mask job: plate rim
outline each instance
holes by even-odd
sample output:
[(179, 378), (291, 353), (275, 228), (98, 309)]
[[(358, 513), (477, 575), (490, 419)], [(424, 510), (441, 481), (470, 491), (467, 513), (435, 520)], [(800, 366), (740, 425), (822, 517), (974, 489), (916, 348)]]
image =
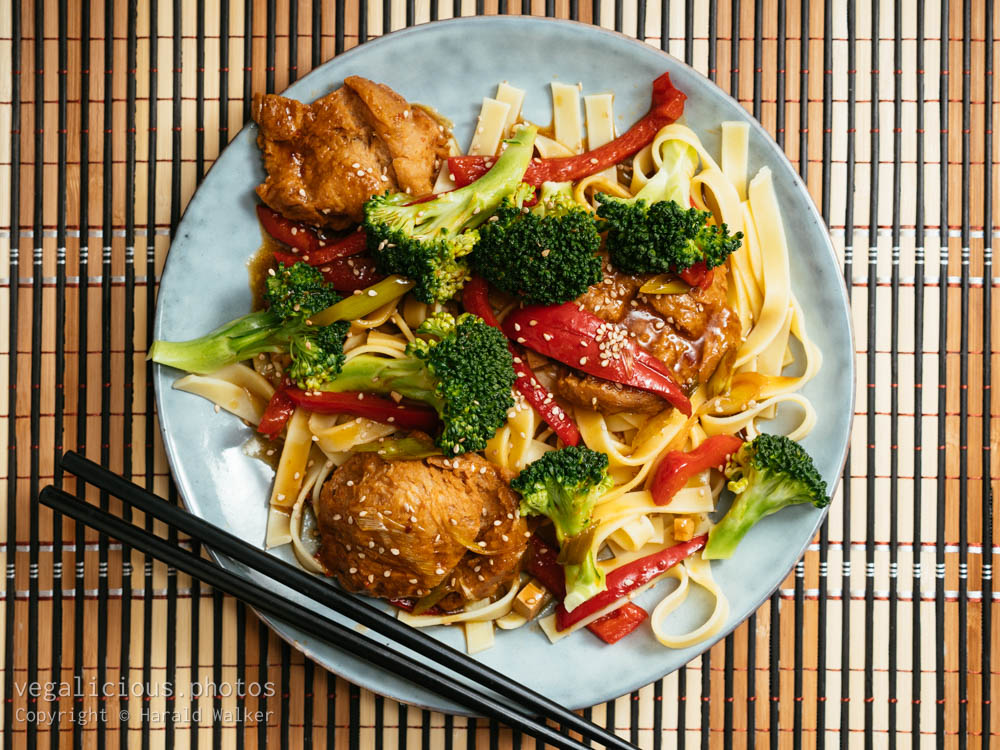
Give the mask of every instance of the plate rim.
[[(289, 84), (279, 95), (359, 53), (426, 30), (443, 26), (500, 23), (523, 27), (556, 25), (578, 29), (583, 32), (617, 38), (655, 53), (697, 77), (701, 85), (709, 87), (745, 114), (745, 118), (760, 143), (766, 144), (769, 151), (788, 166), (797, 192), (805, 197), (811, 217), (822, 231), (823, 247), (836, 269), (840, 266), (828, 227), (798, 170), (759, 120), (725, 90), (692, 66), (666, 51), (618, 31), (575, 20), (533, 16), (490, 16), (474, 15), (425, 22), (388, 32), (336, 55)], [(850, 348), (848, 380), (851, 384), (846, 434), (835, 477), (828, 491), (832, 499), (843, 481), (843, 474), (850, 451), (857, 397), (856, 335), (846, 280), (841, 272), (836, 275), (839, 298), (844, 310)], [(402, 699), (383, 690), (371, 681), (362, 682), (353, 677), (346, 677), (315, 650), (286, 631), (281, 620), (262, 614), (252, 607), (253, 611), (278, 637), (327, 670), (374, 693), (418, 708), (472, 717), (476, 714), (454, 706), (442, 710), (441, 704), (433, 705), (410, 699)], [(773, 594), (796, 566), (796, 562), (755, 603), (747, 616), (696, 645), (697, 650), (684, 663), (671, 668), (650, 682), (640, 681), (622, 692), (602, 693), (597, 701), (569, 707), (574, 710), (610, 701), (646, 686), (690, 664), (747, 621)], [(178, 495), (188, 508), (188, 502), (180, 485), (174, 479), (174, 466), (179, 460), (161, 417), (162, 395), (161, 377), (166, 367), (154, 362), (153, 383), (160, 435)], [(177, 237), (197, 194), (225, 152), (244, 131), (255, 128), (256, 124), (251, 119), (231, 138), (206, 171), (179, 218), (171, 242)], [(818, 513), (809, 535), (799, 547), (795, 560), (800, 561), (828, 515), (832, 502)], [(154, 337), (158, 335), (161, 322), (161, 307), (158, 287), (154, 321)], [(208, 551), (217, 564), (231, 566), (233, 562), (210, 547)], [(161, 285), (171, 265), (172, 254), (168, 250), (161, 276)]]

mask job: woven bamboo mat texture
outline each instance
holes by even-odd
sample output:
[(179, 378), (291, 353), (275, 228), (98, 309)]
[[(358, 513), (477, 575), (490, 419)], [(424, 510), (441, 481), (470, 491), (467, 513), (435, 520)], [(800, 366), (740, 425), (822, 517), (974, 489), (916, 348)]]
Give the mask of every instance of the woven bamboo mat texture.
[(680, 672), (585, 713), (645, 748), (997, 747), (1000, 721), (992, 702), (1000, 680), (1000, 619), (991, 568), (999, 547), (991, 519), (997, 466), (996, 313), (992, 248), (998, 232), (996, 3), (902, 0), (652, 2), (648, 0), (338, 0), (329, 3), (243, 0), (107, 0), (82, 7), (68, 0), (1, 1), (0, 8), (0, 413), (0, 550), (6, 563), (2, 614), (4, 747), (139, 747), (518, 748), (535, 744), (495, 724), (408, 708), (348, 684), (301, 657), (237, 602), (38, 508), (38, 488), (52, 482), (83, 493), (54, 463), (60, 450), (74, 448), (176, 501), (158, 433), (146, 355), (158, 280), (176, 224), (205, 171), (246, 120), (252, 91), (280, 91), (297, 77), (345, 50), (394, 29), (456, 15), (519, 13), (578, 19), (623, 31), (688, 62), (736, 97), (776, 138), (801, 173), (830, 228), (851, 297), (857, 344), (858, 394), (851, 453), (826, 526), (775, 595), (736, 632)]

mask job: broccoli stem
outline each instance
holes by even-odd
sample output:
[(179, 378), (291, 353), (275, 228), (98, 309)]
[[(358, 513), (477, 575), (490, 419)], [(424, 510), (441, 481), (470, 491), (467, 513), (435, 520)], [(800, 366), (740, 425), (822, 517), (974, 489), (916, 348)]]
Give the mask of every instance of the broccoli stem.
[(592, 547), (595, 529), (592, 525), (583, 532), (571, 537), (559, 539), (561, 548), (558, 560), (564, 569), (566, 593), (563, 603), (568, 612), (607, 588), (603, 570), (597, 566)]
[(743, 492), (736, 496), (723, 519), (713, 527), (703, 553), (703, 559), (729, 559), (745, 535), (757, 522), (789, 505), (803, 502), (804, 498), (801, 493), (789, 488), (787, 481), (762, 481), (753, 485)]
[(323, 390), (333, 392), (355, 391), (388, 394), (394, 392), (404, 397), (427, 403), (435, 408), (441, 414), (444, 408), (444, 402), (437, 394), (437, 380), (429, 371), (423, 361), (413, 357), (389, 358), (363, 354), (349, 359), (345, 364), (336, 379), (323, 385)]
[(160, 364), (199, 374), (209, 374), (221, 368), (266, 352), (277, 352), (286, 350), (291, 333), (299, 328), (299, 323), (283, 323), (270, 311), (258, 311), (241, 317), (224, 325), (201, 337), (187, 341), (173, 342), (157, 340), (150, 347), (147, 358)]
[(357, 320), (400, 297), (413, 288), (414, 283), (398, 275), (392, 275), (353, 295), (340, 301), (311, 317), (312, 324), (316, 326), (325, 326), (341, 320)]

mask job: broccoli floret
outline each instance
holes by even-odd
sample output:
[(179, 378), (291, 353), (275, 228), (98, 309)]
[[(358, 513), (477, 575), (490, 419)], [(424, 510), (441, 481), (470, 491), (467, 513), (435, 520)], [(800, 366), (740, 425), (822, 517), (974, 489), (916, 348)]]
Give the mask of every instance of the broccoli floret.
[(725, 223), (720, 226), (707, 224), (712, 214), (690, 206), (690, 183), (698, 162), (696, 150), (681, 141), (670, 141), (662, 151), (662, 162), (658, 171), (634, 197), (625, 199), (599, 194), (597, 215), (606, 222), (608, 251), (612, 264), (620, 270), (630, 273), (677, 273), (703, 261), (709, 269), (723, 264), (731, 253), (739, 249), (743, 236), (741, 231), (731, 235)]
[(333, 286), (325, 282), (320, 271), (300, 261), (289, 268), (280, 263), (274, 274), (268, 276), (264, 294), (266, 309), (248, 314), (227, 323), (204, 336), (184, 342), (155, 341), (149, 350), (149, 358), (158, 363), (198, 374), (208, 374), (228, 365), (265, 353), (288, 352), (293, 360), (288, 373), (301, 387), (314, 389), (337, 374), (344, 360), (343, 347), (348, 327), (347, 322), (336, 322), (327, 326), (314, 326), (308, 317), (329, 307), (341, 299)]
[(469, 276), (468, 259), (479, 237), (476, 229), (494, 213), (502, 200), (516, 189), (531, 159), (536, 131), (535, 126), (527, 126), (520, 129), (489, 171), (484, 176), (465, 187), (442, 194), (429, 201), (414, 203), (410, 195), (388, 193), (371, 198), (365, 205), (364, 229), (378, 269), (383, 274), (402, 274), (415, 282), (414, 295), (425, 303), (442, 302), (452, 298), (462, 287)]
[(508, 411), (514, 406), (511, 390), (515, 377), (512, 358), (502, 333), (471, 314), (460, 315), (457, 319), (448, 313), (442, 312), (428, 318), (417, 330), (417, 334), (434, 338), (419, 338), (410, 343), (403, 358), (389, 358), (366, 354), (356, 356), (345, 363), (338, 377), (322, 386), (326, 391), (360, 391), (399, 395), (427, 403), (435, 408), (443, 423), (442, 431), (435, 441), (446, 455), (482, 450), (506, 420)]
[(572, 197), (572, 183), (545, 182), (542, 186), (538, 202), (530, 209), (523, 209), (523, 203), (535, 193), (532, 186), (524, 185), (502, 203), (495, 216), (479, 229), (480, 239), (472, 255), (473, 268), (495, 287), (512, 294), (519, 294), (529, 302), (549, 305), (562, 303), (577, 298), (602, 279), (602, 260), (597, 254), (601, 240), (597, 224), (591, 212), (578, 204)]
[(727, 487), (737, 495), (723, 519), (711, 530), (708, 542), (703, 553), (704, 559), (723, 559), (731, 557), (737, 546), (749, 529), (759, 520), (789, 505), (811, 503), (818, 508), (826, 507), (830, 503), (826, 484), (815, 467), (812, 459), (800, 445), (784, 436), (761, 434), (751, 442), (745, 443), (731, 459), (727, 472), (731, 479)]
[(559, 450), (548, 452), (527, 466), (511, 483), (511, 487), (522, 495), (520, 511), (522, 515), (545, 515), (552, 520), (560, 546), (559, 562), (563, 565), (566, 582), (566, 595), (563, 606), (569, 611), (606, 588), (604, 572), (596, 563), (592, 542), (591, 516), (596, 500), (610, 488), (613, 480), (607, 475), (608, 459), (606, 454), (578, 446), (569, 446)]

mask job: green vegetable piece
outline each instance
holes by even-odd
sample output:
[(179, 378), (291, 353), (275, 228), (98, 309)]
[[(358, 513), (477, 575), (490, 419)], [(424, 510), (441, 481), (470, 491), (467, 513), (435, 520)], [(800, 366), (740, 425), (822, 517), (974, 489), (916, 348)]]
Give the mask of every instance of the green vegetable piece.
[(727, 513), (711, 531), (702, 556), (706, 559), (725, 559), (731, 557), (739, 543), (757, 521), (788, 506), (804, 503), (811, 503), (818, 508), (826, 507), (830, 502), (826, 484), (815, 467), (812, 459), (800, 445), (784, 436), (761, 434), (751, 442), (745, 443), (731, 459), (729, 473), (732, 478), (728, 486), (736, 495)]
[(408, 346), (404, 358), (391, 358), (362, 354), (347, 361), (337, 378), (322, 387), (328, 391), (361, 391), (387, 394), (394, 393), (434, 406), (443, 423), (443, 430), (434, 442), (447, 455), (483, 450), (487, 442), (506, 421), (508, 412), (514, 405), (511, 389), (515, 378), (512, 358), (502, 333), (472, 314), (462, 314), (457, 319), (444, 311), (427, 319), (415, 332), (421, 336)]
[(552, 520), (560, 546), (559, 562), (563, 565), (566, 581), (566, 607), (570, 610), (606, 588), (605, 575), (597, 564), (592, 547), (592, 534), (591, 517), (595, 502), (612, 486), (612, 478), (607, 474), (608, 456), (581, 446), (571, 446), (547, 453), (529, 465), (511, 482), (511, 487), (522, 495), (520, 510), (522, 515), (544, 515)]
[(516, 190), (530, 161), (537, 129), (527, 125), (519, 130), (488, 172), (479, 179), (465, 187), (442, 194), (428, 201), (413, 203), (410, 195), (388, 193), (371, 198), (365, 205), (364, 227), (377, 268), (382, 273), (406, 276), (415, 282), (414, 293), (419, 300), (428, 303), (448, 301), (459, 292), (469, 276), (468, 256), (480, 238), (477, 228), (495, 212), (503, 199)]
[(711, 213), (690, 207), (691, 180), (698, 163), (697, 152), (685, 143), (675, 140), (663, 146), (661, 167), (634, 197), (625, 200), (599, 193), (597, 215), (604, 220), (607, 231), (607, 247), (612, 264), (621, 271), (632, 273), (677, 273), (703, 261), (709, 269), (723, 264), (731, 253), (739, 249), (743, 236), (741, 231), (731, 235), (726, 225), (708, 225)]
[(223, 367), (265, 353), (288, 352), (292, 359), (288, 374), (303, 388), (315, 389), (337, 375), (344, 360), (343, 346), (348, 327), (346, 323), (316, 325), (310, 316), (337, 303), (341, 297), (316, 268), (300, 262), (288, 267), (282, 264), (265, 282), (265, 299), (267, 309), (242, 316), (199, 338), (181, 342), (155, 341), (149, 351), (149, 358), (158, 363), (198, 374), (209, 374)]
[(529, 209), (522, 205), (535, 195), (533, 186), (523, 184), (512, 196), (505, 198), (495, 216), (479, 229), (480, 239), (472, 255), (474, 269), (494, 286), (506, 292), (523, 296), (528, 302), (549, 305), (562, 303), (579, 297), (592, 285), (602, 280), (602, 258), (597, 254), (601, 240), (596, 220), (589, 210), (575, 202), (572, 196), (572, 183), (544, 182), (537, 203)]

